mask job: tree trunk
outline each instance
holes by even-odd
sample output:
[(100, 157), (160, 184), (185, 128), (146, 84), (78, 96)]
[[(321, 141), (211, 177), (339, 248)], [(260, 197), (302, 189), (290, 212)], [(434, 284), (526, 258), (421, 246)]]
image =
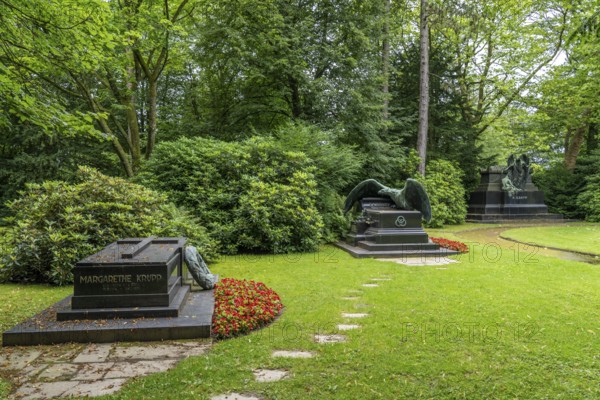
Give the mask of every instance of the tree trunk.
[(585, 139), (585, 134), (588, 126), (584, 126), (574, 129), (572, 132), (571, 139), (569, 145), (565, 150), (564, 162), (565, 166), (568, 170), (573, 171), (576, 165), (577, 158), (580, 152), (583, 143)]
[(427, 12), (428, 4), (427, 0), (421, 0), (420, 11), (420, 88), (419, 111), (419, 120), (417, 144), (417, 149), (420, 160), (418, 171), (421, 175), (425, 176), (425, 169), (427, 149), (428, 123), (429, 95), (429, 37), (428, 16)]
[(295, 78), (290, 75), (289, 74), (288, 79), (291, 97), (291, 109), (293, 118), (296, 119), (300, 117), (302, 112), (300, 95), (299, 91), (298, 82)]
[(146, 159), (149, 159), (153, 151), (156, 139), (157, 115), (157, 80), (153, 79), (149, 79), (148, 84), (148, 100), (149, 108), (148, 113), (147, 142), (145, 156)]
[(384, 122), (387, 122), (389, 118), (389, 83), (390, 71), (389, 73), (390, 65), (390, 39), (389, 35), (390, 21), (390, 16), (391, 0), (385, 0), (385, 17), (383, 29), (382, 63), (383, 81), (383, 86), (382, 90), (383, 94), (383, 118)]
[(598, 149), (599, 142), (598, 131), (598, 125), (595, 123), (591, 123), (589, 127), (587, 140), (586, 143), (587, 154), (591, 154), (594, 151)]

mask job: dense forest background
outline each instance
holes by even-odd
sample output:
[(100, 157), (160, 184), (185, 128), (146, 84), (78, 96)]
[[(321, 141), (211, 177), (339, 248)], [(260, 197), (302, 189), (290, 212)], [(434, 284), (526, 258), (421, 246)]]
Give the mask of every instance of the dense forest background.
[[(362, 178), (373, 177), (392, 186), (415, 174), (419, 91), (419, 2), (388, 0), (367, 1), (347, 0), (0, 0), (0, 199), (4, 216), (12, 213), (6, 202), (15, 199), (27, 183), (57, 180), (75, 182), (79, 165), (91, 166), (104, 174), (160, 186), (156, 176), (174, 163), (164, 158), (186, 146), (208, 146), (196, 139), (215, 140), (223, 144), (240, 143), (248, 152), (256, 151), (260, 137), (280, 149), (305, 153), (315, 170), (320, 210), (335, 208), (335, 199), (325, 189), (341, 194)], [(427, 7), (430, 57), (430, 99), (427, 159), (441, 175), (448, 170), (461, 181), (463, 197), (477, 185), (479, 168), (504, 163), (510, 153), (527, 153), (536, 162), (536, 181), (545, 190), (552, 209), (571, 217), (593, 219), (600, 211), (600, 159), (598, 141), (600, 44), (598, 0), (430, 1)], [(199, 161), (226, 162), (206, 153)], [(159, 146), (179, 144), (167, 151)]]

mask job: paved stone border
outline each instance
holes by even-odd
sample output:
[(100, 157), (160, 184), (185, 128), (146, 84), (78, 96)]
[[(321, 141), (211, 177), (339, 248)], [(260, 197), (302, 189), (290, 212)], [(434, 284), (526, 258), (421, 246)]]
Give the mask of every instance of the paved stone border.
[(131, 378), (162, 372), (172, 368), (181, 360), (188, 357), (205, 354), (212, 344), (209, 340), (204, 341), (148, 343), (139, 345), (121, 344), (103, 344), (20, 347), (3, 348), (0, 352), (0, 368), (8, 373), (15, 387), (11, 397), (25, 400), (58, 398), (71, 396), (92, 397), (115, 393)]

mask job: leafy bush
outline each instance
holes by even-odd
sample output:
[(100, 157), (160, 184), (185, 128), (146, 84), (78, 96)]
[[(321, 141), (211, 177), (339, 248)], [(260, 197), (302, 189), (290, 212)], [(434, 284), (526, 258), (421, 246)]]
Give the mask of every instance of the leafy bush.
[(581, 191), (585, 181), (580, 175), (566, 169), (562, 162), (553, 165), (546, 169), (537, 170), (532, 176), (532, 180), (537, 187), (544, 192), (545, 198), (545, 202), (548, 207), (549, 212), (561, 214), (567, 218), (583, 218), (584, 212), (578, 203), (578, 195)]
[(344, 193), (359, 182), (362, 165), (364, 161), (363, 156), (355, 152), (349, 146), (338, 143), (334, 134), (317, 128), (300, 124), (290, 124), (278, 129), (274, 134), (273, 141), (278, 148), (302, 152), (309, 157), (315, 167), (314, 173), (317, 184), (316, 206), (323, 219), (324, 228), (323, 235), (327, 241), (333, 241), (346, 234), (350, 223), (349, 216), (343, 216), (343, 205), (345, 198), (339, 194)]
[(168, 236), (188, 235), (189, 241), (196, 246), (209, 258), (215, 254), (216, 243), (208, 238), (203, 229), (184, 211), (168, 205), (164, 195), (118, 178), (108, 177), (89, 167), (80, 167), (75, 185), (59, 181), (48, 181), (41, 184), (30, 184), (19, 199), (9, 203), (9, 208), (14, 215), (2, 256), (2, 279), (23, 282), (47, 282), (60, 285), (72, 282), (72, 269), (75, 262), (99, 250), (115, 240), (125, 237), (143, 237), (151, 235)]
[(303, 153), (285, 150), (265, 139), (255, 138), (239, 143), (229, 143), (203, 138), (190, 139), (183, 138), (174, 142), (165, 142), (156, 147), (153, 158), (149, 160), (138, 179), (146, 185), (166, 193), (173, 201), (190, 209), (207, 228), (212, 237), (222, 243), (226, 252), (233, 253), (244, 250), (280, 253), (292, 251), (313, 251), (321, 238), (322, 221), (314, 203), (317, 195), (315, 190), (314, 167), (310, 159)]
[(587, 178), (587, 183), (584, 189), (577, 197), (576, 203), (579, 207), (581, 211), (585, 213), (585, 220), (592, 222), (600, 222), (600, 174), (597, 174)]
[(464, 187), (462, 185), (462, 171), (449, 162), (444, 160), (435, 160), (428, 163), (425, 178), (417, 177), (424, 185), (430, 199), (432, 214), (432, 219), (428, 226), (433, 227), (441, 227), (446, 224), (460, 224), (465, 221), (467, 210)]

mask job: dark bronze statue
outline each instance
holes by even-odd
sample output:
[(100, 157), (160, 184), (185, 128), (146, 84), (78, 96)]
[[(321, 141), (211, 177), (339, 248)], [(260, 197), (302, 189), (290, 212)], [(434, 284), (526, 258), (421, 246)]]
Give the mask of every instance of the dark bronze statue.
[(421, 212), (424, 219), (428, 222), (431, 220), (431, 210), (429, 198), (422, 184), (416, 180), (408, 178), (403, 189), (394, 189), (386, 186), (373, 179), (369, 179), (361, 182), (351, 191), (346, 200), (345, 204), (344, 213), (348, 212), (356, 202), (366, 197), (378, 196), (390, 198), (394, 203), (398, 209), (409, 210), (417, 210)]
[(518, 193), (524, 190), (530, 175), (530, 162), (527, 155), (523, 154), (517, 158), (512, 153), (507, 161), (507, 166), (503, 172), (507, 174), (502, 180), (502, 189), (507, 192), (510, 198), (512, 198)]

